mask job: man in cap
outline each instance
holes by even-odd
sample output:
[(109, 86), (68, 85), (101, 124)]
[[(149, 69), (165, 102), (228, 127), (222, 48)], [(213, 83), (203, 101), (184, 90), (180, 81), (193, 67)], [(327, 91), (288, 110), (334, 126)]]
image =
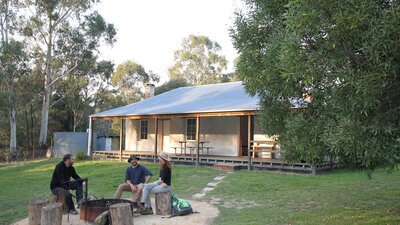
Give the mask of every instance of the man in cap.
[(127, 162), (131, 164), (126, 170), (125, 175), (125, 183), (121, 184), (118, 188), (115, 194), (115, 198), (118, 199), (120, 198), (123, 191), (128, 191), (132, 192), (132, 200), (134, 203), (134, 207), (137, 208), (141, 198), (143, 187), (144, 189), (144, 184), (148, 183), (153, 175), (145, 166), (138, 164), (139, 159), (136, 155), (131, 155)]

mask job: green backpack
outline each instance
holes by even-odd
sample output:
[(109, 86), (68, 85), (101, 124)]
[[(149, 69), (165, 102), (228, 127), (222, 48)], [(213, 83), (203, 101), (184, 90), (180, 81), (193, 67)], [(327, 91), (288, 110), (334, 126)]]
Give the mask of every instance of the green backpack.
[(171, 199), (172, 208), (172, 212), (171, 217), (176, 216), (181, 216), (193, 213), (193, 210), (190, 204), (186, 201), (180, 198), (175, 194), (172, 194)]

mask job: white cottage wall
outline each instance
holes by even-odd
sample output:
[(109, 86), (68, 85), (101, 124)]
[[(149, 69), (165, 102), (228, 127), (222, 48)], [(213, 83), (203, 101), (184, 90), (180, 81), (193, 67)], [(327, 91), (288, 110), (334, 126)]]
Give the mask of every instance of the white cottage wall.
[(147, 139), (140, 139), (140, 120), (131, 120), (127, 119), (125, 124), (126, 124), (125, 150), (132, 151), (149, 151), (153, 152), (154, 151), (155, 129), (155, 123), (154, 119), (149, 119), (148, 122), (148, 134)]
[(238, 156), (239, 144), (239, 135), (240, 131), (239, 124), (240, 117), (205, 117), (201, 119), (201, 131), (200, 140), (210, 142), (205, 144), (205, 146), (211, 146), (214, 148), (210, 150), (210, 155), (233, 156)]
[[(210, 155), (233, 156), (238, 156), (239, 145), (240, 123), (240, 117), (202, 117), (200, 125), (200, 141), (208, 141), (204, 146), (209, 146), (213, 147), (209, 153)], [(152, 118), (148, 123), (148, 139), (144, 140), (140, 140), (140, 120), (126, 120), (126, 134), (125, 149), (131, 151), (145, 151), (154, 152), (154, 121)], [(163, 149), (169, 153), (175, 153), (173, 147), (179, 147), (180, 145), (179, 141), (183, 141), (186, 140), (186, 118), (171, 118), (170, 122), (169, 145), (163, 145), (171, 147)], [(196, 141), (190, 142), (186, 145), (195, 146)], [(159, 126), (159, 133), (161, 130)], [(161, 133), (159, 137), (161, 138)], [(160, 141), (158, 143), (160, 146)]]
[[(169, 146), (172, 147), (179, 147), (180, 145), (179, 141), (182, 141), (186, 139), (185, 136), (186, 130), (186, 119), (184, 118), (172, 118), (170, 121), (170, 127)], [(168, 148), (170, 149), (163, 149), (165, 150), (169, 153), (175, 153), (173, 148)]]

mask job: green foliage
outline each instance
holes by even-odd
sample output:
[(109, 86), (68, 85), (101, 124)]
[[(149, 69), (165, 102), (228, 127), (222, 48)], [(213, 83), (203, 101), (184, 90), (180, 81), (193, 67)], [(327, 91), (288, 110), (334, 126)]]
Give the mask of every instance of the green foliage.
[(112, 83), (118, 91), (120, 97), (121, 96), (126, 104), (130, 104), (131, 103), (136, 102), (142, 99), (144, 95), (142, 89), (144, 88), (144, 84), (151, 82), (159, 82), (159, 76), (151, 71), (146, 72), (143, 66), (133, 61), (129, 61), (129, 60), (117, 66), (116, 70), (113, 74), (111, 80)]
[(158, 95), (171, 90), (181, 87), (185, 87), (189, 85), (185, 79), (172, 79), (155, 88), (155, 95)]
[(74, 155), (75, 156), (75, 160), (80, 161), (91, 160), (92, 158), (92, 157), (87, 155), (84, 151), (79, 149), (79, 150), (76, 151)]
[[(49, 134), (48, 129), (50, 107), (58, 102), (51, 102), (51, 96), (65, 78), (74, 76), (76, 81), (83, 77), (96, 75), (97, 70), (98, 50), (101, 43), (114, 44), (116, 32), (113, 25), (106, 23), (100, 14), (92, 9), (93, 5), (97, 1), (87, 1), (83, 0), (69, 1), (64, 1), (57, 0), (53, 1), (42, 1), (38, 2), (26, 1), (20, 2), (26, 9), (20, 16), (19, 31), (20, 29), (30, 44), (27, 49), (35, 55), (33, 64), (39, 72), (42, 83), (42, 109), (40, 125), (39, 145), (42, 150), (48, 145), (47, 140)], [(73, 130), (75, 130), (83, 113), (79, 113), (76, 111), (86, 111), (76, 106), (80, 104), (78, 99), (69, 96), (69, 100), (66, 105), (68, 106), (74, 115)], [(85, 93), (85, 88), (78, 85), (76, 86), (71, 86), (73, 93)], [(67, 96), (63, 95), (59, 95), (58, 101)], [(64, 94), (69, 92), (60, 93), (57, 94)]]
[(188, 37), (183, 39), (182, 48), (174, 52), (174, 60), (175, 62), (173, 66), (169, 68), (169, 77), (171, 80), (178, 79), (185, 79), (190, 85), (197, 85), (217, 83), (222, 79), (222, 71), (226, 69), (227, 61), (225, 57), (218, 54), (221, 49), (220, 45), (218, 43), (211, 40), (205, 36), (201, 36), (189, 35)]
[(341, 163), (366, 169), (370, 172), (379, 165), (387, 165), (391, 171), (400, 160), (400, 63), (400, 22), (399, 1), (363, 1), (359, 0), (340, 3), (336, 1), (261, 1), (247, 0), (246, 10), (237, 13), (235, 25), (231, 32), (236, 47), (241, 54), (237, 66), (237, 72), (251, 94), (258, 94), (260, 98), (262, 125), (265, 132), (270, 135), (278, 134), (285, 157), (290, 161), (302, 160), (315, 164), (322, 162), (327, 155)]

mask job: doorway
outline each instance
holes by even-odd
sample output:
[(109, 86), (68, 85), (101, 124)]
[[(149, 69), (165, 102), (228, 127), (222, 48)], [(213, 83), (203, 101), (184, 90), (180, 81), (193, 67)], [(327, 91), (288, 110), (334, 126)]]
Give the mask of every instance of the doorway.
[[(248, 156), (248, 134), (249, 136), (248, 127), (248, 116), (240, 116), (240, 156)], [(250, 136), (250, 140), (253, 140), (254, 136), (254, 116), (251, 116)]]
[(162, 120), (162, 150), (168, 152), (170, 148), (170, 120)]

